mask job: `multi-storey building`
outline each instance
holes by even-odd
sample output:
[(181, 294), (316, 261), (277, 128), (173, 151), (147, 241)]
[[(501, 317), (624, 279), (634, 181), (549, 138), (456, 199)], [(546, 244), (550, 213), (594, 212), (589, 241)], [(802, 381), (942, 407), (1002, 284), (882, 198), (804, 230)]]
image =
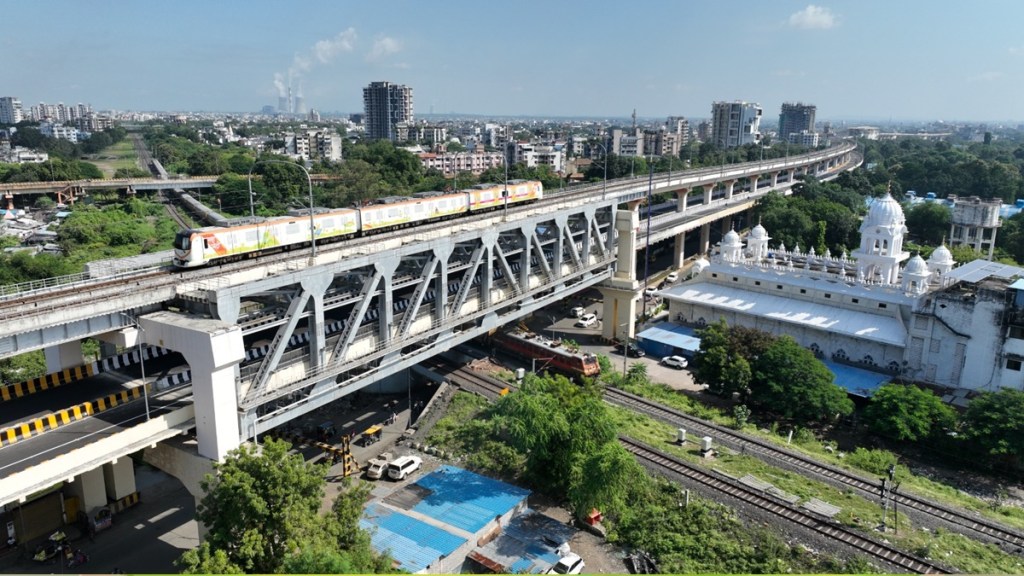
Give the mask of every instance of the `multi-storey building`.
[(1024, 269), (977, 260), (955, 268), (951, 252), (942, 245), (927, 259), (904, 252), (905, 218), (900, 204), (889, 195), (873, 203), (861, 226), (861, 245), (853, 254), (855, 259), (780, 245), (770, 248), (768, 232), (760, 225), (754, 226), (744, 243), (734, 230), (723, 236), (720, 253), (701, 263), (696, 279), (662, 292), (674, 320), (699, 327), (724, 318), (729, 325), (752, 327), (778, 335), (788, 335), (826, 361), (868, 369), (895, 377), (954, 388), (994, 391), (1001, 387), (1024, 390), (1024, 279)]
[(52, 138), (68, 140), (77, 143), (79, 138), (79, 131), (77, 128), (65, 126), (59, 123), (51, 122), (41, 122), (39, 128), (41, 134)]
[(994, 253), (997, 231), (1001, 224), (1000, 215), (1002, 204), (1001, 199), (983, 199), (976, 196), (961, 198), (951, 194), (947, 199), (953, 203), (950, 234), (949, 239), (953, 246), (968, 245), (980, 254), (987, 254), (986, 259), (992, 260)]
[(398, 141), (398, 123), (413, 125), (414, 119), (412, 90), (409, 86), (391, 84), (390, 82), (372, 82), (369, 86), (363, 89), (366, 134), (369, 139), (387, 139), (393, 141)]
[(658, 129), (654, 130), (645, 130), (643, 134), (643, 149), (656, 156), (678, 156), (680, 148), (681, 136), (680, 134), (663, 129)]
[(288, 134), (284, 136), (286, 152), (295, 157), (307, 160), (318, 160), (339, 161), (342, 157), (342, 138), (338, 133), (332, 130), (308, 130), (292, 134)]
[(666, 122), (666, 131), (670, 133), (674, 133), (678, 135), (679, 143), (679, 147), (686, 146), (689, 142), (691, 136), (689, 122), (685, 117), (678, 116), (669, 116)]
[(0, 97), (0, 124), (17, 124), (23, 120), (22, 104), (18, 98), (12, 97)]
[(713, 102), (712, 115), (712, 125), (711, 142), (721, 148), (730, 148), (758, 142), (760, 138), (759, 125), (763, 110), (759, 104), (740, 101), (730, 102)]
[(470, 172), (477, 175), (489, 169), (503, 166), (505, 156), (500, 152), (458, 152), (456, 153), (422, 153), (418, 156), (424, 168), (436, 170), (449, 177), (461, 172)]
[(815, 132), (808, 132), (806, 129), (799, 132), (790, 132), (786, 138), (789, 143), (813, 148), (818, 146), (820, 141), (819, 134)]
[(538, 145), (531, 143), (516, 143), (515, 151), (514, 163), (520, 163), (524, 164), (528, 167), (536, 167), (542, 165), (550, 166), (553, 172), (560, 173), (564, 171), (565, 167), (565, 155), (563, 150), (554, 146), (544, 145)]
[(634, 128), (628, 131), (617, 129), (610, 130), (610, 153), (621, 156), (644, 156), (644, 141), (643, 132), (639, 129)]
[(790, 134), (804, 132), (815, 133), (815, 123), (816, 105), (797, 103), (782, 103), (779, 119), (779, 138), (783, 140), (789, 139)]
[(708, 121), (702, 121), (698, 124), (697, 131), (697, 140), (701, 142), (709, 142), (711, 138), (712, 130), (712, 123)]

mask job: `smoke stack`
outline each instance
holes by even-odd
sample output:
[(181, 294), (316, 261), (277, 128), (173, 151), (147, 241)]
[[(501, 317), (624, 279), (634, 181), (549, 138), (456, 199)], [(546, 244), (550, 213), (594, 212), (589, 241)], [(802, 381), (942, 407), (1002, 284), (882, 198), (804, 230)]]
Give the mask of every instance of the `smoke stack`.
[(280, 96), (278, 105), (277, 110), (279, 113), (283, 113), (287, 112), (288, 101), (286, 96)]
[(289, 85), (287, 96), (287, 105), (286, 112), (292, 113), (294, 110), (292, 95), (292, 90)]

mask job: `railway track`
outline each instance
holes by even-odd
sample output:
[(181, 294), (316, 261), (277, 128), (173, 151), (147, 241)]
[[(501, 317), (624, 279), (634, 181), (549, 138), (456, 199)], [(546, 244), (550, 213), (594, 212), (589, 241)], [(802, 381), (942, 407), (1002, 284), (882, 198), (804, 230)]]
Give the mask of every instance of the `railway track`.
[(925, 574), (953, 573), (950, 569), (929, 560), (923, 559), (898, 549), (890, 544), (873, 539), (833, 523), (824, 521), (813, 514), (781, 503), (773, 498), (724, 475), (699, 468), (673, 456), (663, 453), (635, 440), (620, 436), (619, 441), (625, 448), (642, 462), (658, 470), (669, 472), (787, 520), (824, 537), (841, 542), (889, 565), (911, 572)]
[[(869, 497), (877, 497), (881, 492), (881, 483), (858, 476), (842, 468), (821, 462), (794, 451), (784, 449), (774, 444), (698, 418), (622, 390), (608, 387), (604, 397), (610, 403), (637, 411), (704, 436), (711, 436), (720, 444), (776, 465), (780, 464), (801, 474), (818, 477), (844, 488), (854, 488)], [(923, 497), (908, 493), (899, 493), (894, 496), (898, 506), (905, 512), (915, 511), (920, 514), (941, 520), (971, 534), (981, 536), (998, 544), (1006, 551), (1020, 555), (1024, 554), (1024, 534), (1013, 529), (953, 508), (934, 503)]]

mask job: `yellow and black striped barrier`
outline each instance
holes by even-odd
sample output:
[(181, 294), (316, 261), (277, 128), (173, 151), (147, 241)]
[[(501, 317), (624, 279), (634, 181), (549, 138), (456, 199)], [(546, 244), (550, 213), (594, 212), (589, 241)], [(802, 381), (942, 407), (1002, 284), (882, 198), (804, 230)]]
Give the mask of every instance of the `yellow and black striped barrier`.
[(140, 501), (140, 493), (136, 491), (118, 500), (111, 502), (109, 506), (111, 513), (115, 515), (139, 503)]
[(138, 386), (133, 388), (114, 393), (99, 399), (87, 402), (0, 430), (0, 446), (6, 446), (53, 429), (60, 427), (143, 397), (143, 386)]
[(43, 376), (28, 381), (7, 385), (0, 388), (0, 399), (5, 402), (52, 388), (54, 388), (93, 376), (95, 372), (94, 364), (81, 365)]
[(307, 438), (303, 436), (291, 433), (277, 433), (271, 435), (280, 439), (287, 440), (296, 445), (305, 445), (317, 447), (324, 451), (326, 455), (330, 457), (336, 461), (340, 460), (344, 463), (342, 475), (347, 477), (358, 473), (358, 466), (351, 452), (350, 437), (343, 435), (341, 438), (341, 445), (340, 447)]

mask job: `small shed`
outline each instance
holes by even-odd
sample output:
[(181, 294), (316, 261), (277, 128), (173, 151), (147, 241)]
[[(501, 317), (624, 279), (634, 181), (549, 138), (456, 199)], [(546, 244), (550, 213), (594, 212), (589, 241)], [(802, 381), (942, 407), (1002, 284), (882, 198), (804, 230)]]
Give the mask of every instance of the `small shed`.
[(695, 329), (682, 325), (669, 322), (663, 322), (640, 332), (637, 336), (638, 345), (651, 356), (660, 357), (675, 355), (682, 356), (692, 360), (694, 356), (699, 349), (700, 341), (696, 334)]

